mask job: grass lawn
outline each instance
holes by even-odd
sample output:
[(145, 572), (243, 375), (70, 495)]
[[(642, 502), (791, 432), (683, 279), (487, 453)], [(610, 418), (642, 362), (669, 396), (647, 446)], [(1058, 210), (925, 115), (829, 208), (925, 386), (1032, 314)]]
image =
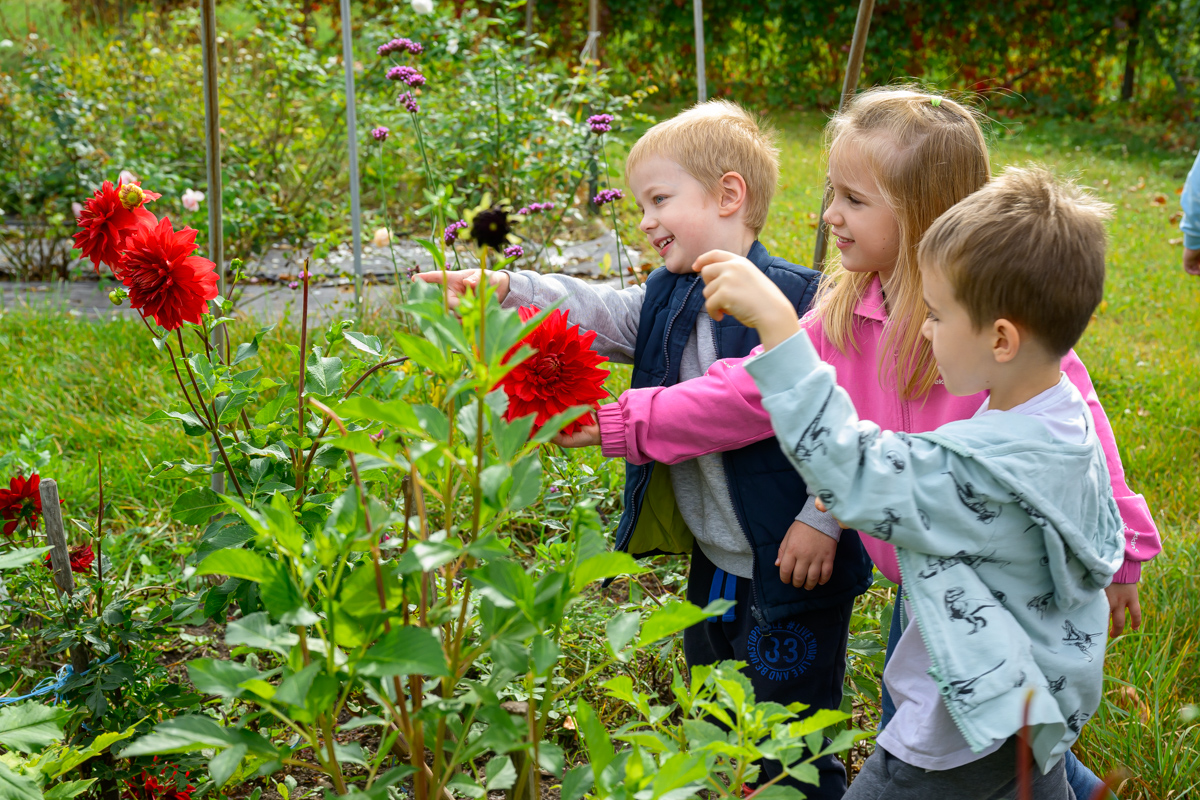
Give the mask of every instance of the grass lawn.
[[(1190, 156), (1155, 151), (1133, 131), (1039, 121), (998, 131), (993, 142), (993, 168), (1033, 160), (1075, 177), (1115, 205), (1106, 300), (1079, 347), (1115, 429), (1131, 487), (1146, 495), (1167, 545), (1166, 553), (1145, 571), (1141, 596), (1147, 619), (1141, 630), (1109, 645), (1105, 706), (1086, 728), (1078, 753), (1098, 772), (1125, 767), (1129, 779), (1120, 795), (1125, 798), (1181, 797), (1200, 784), (1200, 728), (1195, 727), (1200, 686), (1200, 667), (1195, 650), (1200, 618), (1191, 607), (1200, 585), (1200, 405), (1192, 397), (1200, 388), (1200, 281), (1182, 273), (1178, 230), (1172, 221)], [(96, 453), (104, 453), (106, 497), (116, 505), (105, 549), (131, 586), (164, 582), (158, 576), (189, 551), (190, 542), (166, 520), (166, 511), (181, 485), (177, 479), (145, 480), (151, 465), (173, 458), (203, 459), (202, 448), (173, 427), (143, 425), (141, 420), (173, 398), (173, 378), (140, 324), (122, 320), (91, 322), (59, 310), (34, 313), (0, 309), (0, 348), (6, 356), (0, 371), (0, 454), (17, 449), (22, 432), (37, 429), (50, 436), (50, 464), (42, 473), (60, 480), (68, 516), (88, 517), (95, 512)], [(820, 116), (787, 113), (775, 119), (783, 136), (783, 178), (763, 240), (771, 250), (803, 263), (811, 259), (821, 181)], [(576, 456), (604, 471), (603, 485), (612, 485), (620, 465), (601, 465), (597, 454)], [(287, 357), (283, 347), (266, 347), (267, 359)]]

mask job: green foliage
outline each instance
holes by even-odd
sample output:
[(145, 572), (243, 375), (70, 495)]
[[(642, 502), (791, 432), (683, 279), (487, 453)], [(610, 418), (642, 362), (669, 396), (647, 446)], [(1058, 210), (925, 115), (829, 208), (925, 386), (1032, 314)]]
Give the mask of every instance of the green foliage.
[[(953, 90), (987, 93), (994, 108), (1062, 115), (1090, 115), (1100, 106), (1118, 104), (1127, 56), (1137, 70), (1138, 113), (1147, 117), (1187, 119), (1195, 114), (1200, 66), (1200, 6), (1186, 0), (1158, 0), (1046, 3), (1029, 0), (997, 4), (903, 0), (875, 5), (860, 85), (886, 84), (914, 78)], [(705, 5), (707, 84), (710, 95), (781, 106), (831, 108), (837, 105), (858, 7), (858, 2), (812, 3), (801, 0), (741, 1)], [(678, 97), (695, 96), (694, 31), (691, 4), (659, 0), (648, 3), (629, 0), (608, 1), (602, 60), (619, 67), (618, 84), (633, 87), (651, 81)], [(580, 30), (586, 30), (586, 5), (560, 1), (537, 4), (538, 26), (556, 52), (578, 51)]]

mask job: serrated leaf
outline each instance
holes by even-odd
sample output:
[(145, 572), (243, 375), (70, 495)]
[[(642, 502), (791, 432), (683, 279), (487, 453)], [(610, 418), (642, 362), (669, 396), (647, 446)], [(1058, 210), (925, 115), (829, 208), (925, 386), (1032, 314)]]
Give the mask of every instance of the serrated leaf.
[(611, 551), (595, 555), (583, 561), (575, 569), (572, 575), (572, 585), (574, 590), (578, 592), (591, 583), (598, 580), (625, 575), (638, 575), (649, 571), (647, 567), (643, 566), (627, 553)]
[(374, 645), (368, 649), (358, 669), (362, 674), (377, 677), (414, 674), (439, 677), (448, 676), (448, 667), (440, 643), (429, 629), (410, 626), (394, 627)]
[(337, 357), (325, 357), (319, 354), (320, 349), (316, 347), (306, 360), (305, 395), (311, 395), (328, 396), (340, 393), (341, 389), (343, 367), (341, 359)]
[(636, 635), (641, 622), (640, 614), (632, 612), (618, 614), (610, 619), (606, 625), (606, 637), (614, 656), (618, 655)]
[(71, 715), (71, 711), (66, 708), (48, 706), (32, 701), (19, 704), (0, 707), (0, 744), (11, 749), (26, 753), (32, 753), (63, 738), (63, 724)]
[(708, 618), (713, 614), (686, 601), (675, 601), (655, 610), (643, 625), (637, 646), (640, 648), (677, 633)]
[(197, 525), (206, 524), (210, 518), (226, 510), (227, 506), (226, 501), (217, 493), (206, 487), (197, 487), (186, 491), (177, 498), (172, 506), (170, 514), (173, 519), (188, 525)]
[(11, 770), (4, 762), (0, 761), (0, 796), (7, 800), (43, 800), (42, 792), (32, 780)]
[(246, 692), (241, 684), (246, 681), (260, 677), (260, 673), (252, 667), (232, 661), (202, 658), (190, 661), (187, 665), (189, 678), (196, 689), (202, 692), (228, 698), (239, 698)]

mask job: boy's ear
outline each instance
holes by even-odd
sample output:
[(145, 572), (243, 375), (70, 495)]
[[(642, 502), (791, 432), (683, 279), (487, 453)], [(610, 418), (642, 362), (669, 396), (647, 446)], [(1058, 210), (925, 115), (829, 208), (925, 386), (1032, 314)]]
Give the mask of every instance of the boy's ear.
[(724, 217), (732, 216), (742, 209), (747, 199), (747, 188), (745, 179), (737, 172), (728, 172), (720, 177), (718, 196), (718, 210), (719, 216)]
[(1006, 319), (1002, 318), (996, 320), (993, 325), (993, 342), (992, 347), (994, 360), (998, 363), (1007, 363), (1015, 359), (1021, 349), (1021, 332), (1017, 325)]

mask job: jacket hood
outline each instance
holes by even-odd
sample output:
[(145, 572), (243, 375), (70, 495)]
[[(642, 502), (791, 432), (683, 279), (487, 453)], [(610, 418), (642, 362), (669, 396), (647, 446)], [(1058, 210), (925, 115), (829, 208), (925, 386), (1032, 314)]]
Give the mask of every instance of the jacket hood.
[[(1056, 440), (1041, 422), (1022, 414), (1005, 412), (1001, 418), (970, 419), (948, 424), (937, 431), (918, 435), (971, 459), (1008, 489), (1013, 499), (1041, 530), (1053, 579), (1055, 604), (1063, 611), (1070, 611), (1094, 600), (1096, 591), (1109, 585), (1124, 559), (1123, 523), (1109, 487), (1110, 478), (1090, 414), (1087, 418), (1089, 433), (1088, 442), (1075, 445)], [(997, 444), (995, 433), (998, 422), (1013, 436), (1011, 440)]]

